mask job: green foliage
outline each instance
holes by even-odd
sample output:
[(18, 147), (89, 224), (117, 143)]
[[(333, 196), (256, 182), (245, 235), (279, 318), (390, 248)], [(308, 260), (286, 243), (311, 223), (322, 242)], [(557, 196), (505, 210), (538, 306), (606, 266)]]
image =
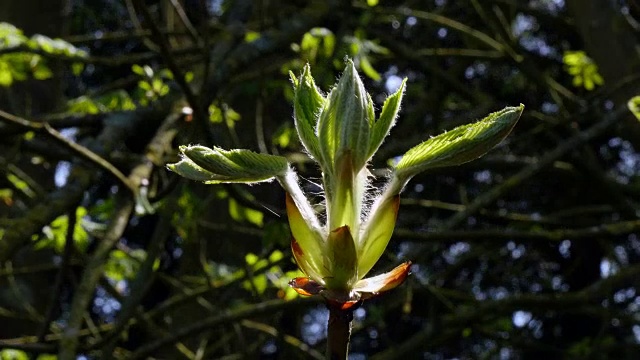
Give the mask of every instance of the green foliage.
[(277, 146), (284, 149), (288, 148), (293, 145), (298, 144), (298, 139), (296, 136), (296, 132), (295, 127), (291, 126), (288, 122), (281, 125), (273, 134), (271, 140), (272, 143)]
[[(367, 39), (365, 33), (361, 28), (355, 31), (353, 36), (348, 37), (344, 40), (348, 43), (348, 54), (352, 57), (354, 62), (362, 71), (365, 75), (373, 80), (377, 81), (381, 81), (381, 75), (373, 66), (370, 59), (375, 55), (389, 55), (389, 50), (384, 47), (379, 45), (376, 41)], [(374, 6), (377, 4), (371, 5), (369, 6)]]
[(36, 194), (33, 189), (29, 186), (29, 184), (16, 175), (12, 173), (8, 173), (6, 177), (6, 178), (14, 187), (16, 189), (23, 193), (26, 196), (30, 198), (35, 198)]
[(300, 77), (296, 78), (294, 74), (290, 72), (290, 76), (293, 83), (294, 93), (294, 120), (298, 135), (302, 143), (311, 157), (317, 161), (322, 162), (322, 158), (316, 134), (316, 125), (318, 121), (317, 117), (325, 103), (325, 99), (316, 87), (315, 82), (310, 72), (310, 67), (307, 63)]
[(629, 100), (627, 105), (629, 109), (639, 121), (640, 119), (640, 96), (635, 96)]
[(234, 110), (226, 104), (223, 103), (221, 107), (216, 106), (215, 104), (211, 104), (208, 109), (209, 115), (209, 120), (215, 124), (219, 124), (224, 123), (229, 128), (235, 128), (235, 122), (241, 121), (241, 115)]
[[(57, 253), (61, 253), (64, 251), (68, 229), (69, 220), (67, 215), (62, 215), (53, 220), (51, 224), (42, 229), (43, 236), (35, 235), (34, 234), (33, 239), (36, 243), (34, 247), (37, 249), (46, 248), (53, 248)], [(87, 214), (87, 209), (83, 207), (77, 207), (75, 213), (76, 220), (73, 232), (73, 243), (76, 249), (83, 253), (85, 252), (89, 243), (89, 236), (86, 230), (83, 226), (83, 219)]]
[(511, 131), (517, 122), (525, 106), (509, 107), (489, 115), (482, 120), (475, 123), (464, 125), (430, 139), (418, 145), (406, 152), (395, 166), (397, 177), (404, 183), (419, 172), (438, 167), (459, 165), (477, 158), (483, 155), (504, 139)]
[(135, 110), (136, 106), (133, 100), (125, 90), (120, 89), (93, 99), (87, 96), (82, 96), (68, 101), (67, 105), (68, 107), (67, 111), (70, 113), (83, 114), (91, 114), (104, 113), (116, 111), (126, 111)]
[[(44, 56), (48, 55), (72, 59), (77, 58), (86, 58), (88, 54), (69, 43), (60, 39), (54, 39), (38, 34), (34, 35), (30, 38), (26, 37), (21, 30), (10, 24), (6, 23), (0, 22), (0, 50), (15, 50), (14, 52), (10, 52), (0, 55), (0, 86), (6, 87), (10, 86), (16, 81), (22, 81), (32, 78), (38, 80), (43, 80), (51, 78), (53, 74), (51, 70), (47, 65)], [(83, 64), (75, 61), (72, 65), (72, 70), (75, 75), (79, 74), (83, 68)], [(40, 52), (43, 54), (37, 54), (33, 52)]]
[[(375, 293), (388, 290), (400, 284), (408, 274), (410, 262), (402, 264), (390, 272), (367, 279), (363, 279), (382, 255), (391, 237), (398, 213), (399, 199), (397, 195), (411, 177), (430, 168), (458, 165), (483, 155), (508, 135), (523, 111), (523, 106), (510, 108), (491, 114), (481, 121), (460, 127), (426, 141), (408, 151), (394, 168), (394, 177), (384, 193), (376, 196), (367, 218), (363, 221), (363, 202), (367, 196), (368, 176), (367, 164), (389, 133), (397, 118), (406, 81), (384, 103), (380, 117), (376, 121), (372, 98), (365, 89), (352, 60), (347, 60), (346, 69), (335, 86), (325, 98), (316, 87), (309, 65), (305, 66), (299, 78), (291, 74), (294, 91), (294, 119), (299, 138), (309, 154), (321, 166), (326, 204), (326, 223), (320, 227), (315, 213), (298, 184), (295, 174), (284, 157), (255, 153), (248, 150), (227, 150), (197, 146), (181, 146), (183, 160), (167, 167), (188, 178), (209, 183), (253, 183), (276, 178), (287, 191), (286, 204), (292, 239), (292, 251), (298, 265), (308, 278), (293, 280), (293, 286), (301, 294), (313, 294), (325, 287), (334, 295), (325, 295), (338, 302), (354, 302), (360, 299), (360, 293)], [(230, 199), (229, 213), (237, 221), (248, 220), (262, 226), (262, 217), (251, 220), (249, 211), (242, 212), (234, 199)], [(266, 279), (256, 278), (248, 283), (259, 294), (266, 288)], [(246, 258), (248, 265), (258, 264), (257, 257), (253, 255)]]
[(256, 295), (263, 295), (267, 289), (271, 287), (277, 289), (278, 297), (282, 298), (286, 300), (291, 300), (299, 296), (288, 284), (287, 280), (300, 274), (296, 271), (290, 271), (283, 273), (282, 268), (277, 265), (270, 266), (268, 270), (264, 271), (269, 265), (280, 261), (284, 258), (284, 254), (280, 250), (275, 250), (266, 258), (261, 259), (258, 255), (251, 253), (245, 254), (245, 260), (246, 264), (250, 269), (249, 279), (243, 281), (242, 285), (245, 290), (256, 293)]
[(0, 360), (29, 360), (29, 356), (24, 351), (11, 349), (5, 349), (0, 351)]
[(301, 57), (308, 62), (315, 63), (320, 58), (329, 58), (334, 54), (336, 40), (334, 34), (329, 29), (322, 27), (311, 28), (311, 30), (304, 34), (300, 44), (295, 46), (294, 49), (300, 52)]
[[(28, 354), (25, 351), (13, 349), (4, 349), (0, 351), (0, 360), (29, 360), (30, 358)], [(56, 360), (58, 357), (52, 354), (39, 354), (34, 360)]]
[(253, 31), (247, 31), (245, 34), (244, 40), (246, 43), (250, 43), (255, 41), (259, 39), (261, 35), (259, 32)]
[(10, 206), (13, 204), (13, 200), (14, 194), (12, 189), (4, 188), (0, 188), (0, 201), (4, 203), (5, 205)]
[[(104, 273), (106, 277), (115, 282), (125, 280), (130, 280), (134, 278), (140, 268), (141, 263), (146, 259), (146, 251), (143, 249), (137, 249), (125, 251), (118, 249), (114, 249), (109, 253), (109, 257), (105, 265)], [(159, 267), (159, 261), (155, 261), (154, 268)]]
[(269, 181), (275, 177), (284, 175), (289, 168), (286, 158), (272, 155), (260, 154), (247, 150), (234, 150), (228, 151), (218, 148), (211, 149), (201, 146), (182, 146), (181, 150), (184, 156), (179, 163), (167, 165), (169, 169), (181, 175), (191, 179), (208, 183), (236, 182), (241, 183), (255, 183), (265, 181)]
[[(173, 80), (173, 75), (169, 69), (162, 69), (156, 72), (148, 65), (141, 66), (135, 63), (132, 67), (132, 72), (141, 78), (138, 82), (138, 90), (135, 99), (143, 106), (148, 106), (151, 102), (156, 101), (169, 93), (170, 89), (169, 85), (167, 83), (168, 80)], [(185, 78), (187, 80), (193, 76), (191, 73), (191, 75)]]
[(242, 222), (247, 222), (262, 228), (263, 222), (264, 214), (260, 211), (246, 207), (241, 205), (233, 198), (229, 198), (228, 209), (230, 215), (235, 221)]
[(589, 57), (588, 57), (584, 51), (567, 51), (564, 53), (563, 60), (566, 71), (573, 76), (573, 86), (578, 87), (584, 87), (585, 89), (590, 91), (594, 89), (596, 85), (603, 85), (604, 81), (602, 77), (599, 73), (597, 64)]

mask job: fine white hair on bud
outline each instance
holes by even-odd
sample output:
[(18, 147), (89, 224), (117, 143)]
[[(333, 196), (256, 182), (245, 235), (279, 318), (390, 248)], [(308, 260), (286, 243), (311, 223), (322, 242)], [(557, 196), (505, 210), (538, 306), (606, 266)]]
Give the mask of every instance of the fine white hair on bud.
[[(393, 160), (390, 171), (375, 178), (367, 166), (396, 123), (407, 81), (403, 80), (398, 89), (385, 100), (377, 117), (371, 97), (366, 91), (353, 62), (347, 58), (345, 70), (334, 87), (326, 94), (316, 87), (309, 64), (305, 65), (299, 77), (290, 73), (294, 91), (293, 110), (295, 128), (303, 149), (322, 171), (321, 183), (305, 193), (295, 171), (284, 157), (238, 149), (230, 150), (193, 145), (180, 147), (182, 158), (180, 162), (167, 165), (170, 170), (191, 179), (208, 183), (241, 183), (252, 184), (276, 179), (286, 191), (286, 207), (291, 235), (291, 250), (299, 268), (306, 274), (289, 282), (300, 295), (322, 294), (327, 301), (349, 306), (376, 294), (397, 287), (408, 275), (412, 263), (406, 262), (387, 273), (364, 279), (384, 252), (393, 234), (400, 205), (399, 195), (408, 182), (418, 173), (434, 168), (459, 165), (482, 156), (503, 140), (512, 130), (524, 109), (523, 105), (502, 109), (477, 122), (461, 126), (440, 135), (431, 137)], [(632, 111), (637, 110), (636, 101), (629, 105)], [(311, 193), (312, 203), (306, 195)]]

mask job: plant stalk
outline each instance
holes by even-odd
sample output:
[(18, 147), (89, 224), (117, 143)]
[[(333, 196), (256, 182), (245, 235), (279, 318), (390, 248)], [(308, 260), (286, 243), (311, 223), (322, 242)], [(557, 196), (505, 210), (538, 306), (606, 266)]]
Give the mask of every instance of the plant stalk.
[(340, 304), (326, 303), (329, 310), (327, 346), (326, 360), (346, 360), (348, 356), (348, 352), (353, 318), (353, 312), (357, 306), (354, 306), (348, 309), (342, 309)]

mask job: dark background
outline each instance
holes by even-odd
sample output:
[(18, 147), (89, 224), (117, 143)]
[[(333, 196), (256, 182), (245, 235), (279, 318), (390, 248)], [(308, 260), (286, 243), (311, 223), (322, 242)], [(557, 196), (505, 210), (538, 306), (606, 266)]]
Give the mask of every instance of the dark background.
[(371, 165), (379, 169), (417, 143), (506, 106), (527, 106), (515, 130), (501, 145), (481, 159), (457, 168), (438, 169), (415, 178), (404, 192), (396, 231), (388, 250), (373, 271), (384, 272), (405, 259), (414, 261), (413, 273), (403, 286), (367, 302), (356, 312), (351, 347), (352, 359), (640, 359), (640, 154), (640, 123), (626, 107), (627, 100), (640, 93), (640, 4), (635, 0), (352, 1), (216, 0), (3, 0), (0, 4), (0, 20), (18, 27), (0, 26), (0, 345), (1, 359), (121, 359), (144, 358), (168, 359), (323, 358), (327, 313), (319, 299), (297, 298), (285, 284), (296, 274), (290, 251), (283, 192), (275, 183), (252, 186), (204, 185), (182, 179), (164, 169), (164, 163), (177, 161), (177, 145), (197, 143), (225, 148), (244, 148), (287, 156), (300, 172), (304, 186), (313, 192), (320, 174), (302, 151), (293, 127), (289, 69), (297, 74), (308, 62), (320, 88), (327, 92), (342, 70), (345, 55), (353, 58), (378, 109), (404, 76), (409, 81), (398, 123)]

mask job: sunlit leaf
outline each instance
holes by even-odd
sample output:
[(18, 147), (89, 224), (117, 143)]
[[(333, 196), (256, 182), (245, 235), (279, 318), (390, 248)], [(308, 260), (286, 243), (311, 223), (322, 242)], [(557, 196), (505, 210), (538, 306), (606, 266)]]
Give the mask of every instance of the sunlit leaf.
[(191, 179), (213, 183), (254, 183), (271, 180), (275, 176), (283, 175), (290, 168), (285, 157), (256, 153), (248, 150), (240, 149), (227, 151), (219, 148), (210, 148), (197, 146), (184, 146), (180, 148), (185, 157), (179, 163), (166, 165), (169, 169)]
[(325, 257), (325, 245), (321, 235), (312, 229), (302, 215), (291, 196), (287, 192), (286, 197), (286, 205), (287, 215), (292, 236), (291, 243), (292, 252), (299, 266), (306, 275), (314, 279), (319, 283), (324, 284), (323, 268), (324, 264), (320, 263)]
[(640, 120), (640, 96), (635, 96), (629, 100), (627, 105), (628, 105), (629, 110), (633, 113), (638, 120)]
[(385, 199), (379, 206), (373, 208), (370, 217), (364, 225), (364, 229), (358, 249), (359, 264), (358, 267), (358, 273), (360, 277), (364, 276), (370, 271), (381, 256), (386, 248), (392, 236), (395, 225), (400, 203), (399, 195)]
[(20, 350), (12, 349), (5, 349), (0, 351), (0, 360), (29, 360), (29, 357), (26, 352)]
[(11, 173), (6, 174), (6, 179), (18, 190), (22, 192), (22, 193), (30, 198), (32, 198), (36, 197), (36, 193), (34, 191), (28, 184), (28, 183), (23, 180), (19, 177)]
[(259, 39), (261, 35), (259, 32), (252, 31), (248, 31), (245, 33), (245, 37), (244, 40), (246, 43), (250, 43), (255, 41)]
[(378, 149), (394, 125), (398, 114), (406, 83), (406, 78), (405, 78), (396, 92), (387, 98), (384, 103), (378, 120), (373, 124), (371, 132), (371, 137), (369, 145), (369, 157), (371, 157)]
[[(354, 171), (359, 171), (365, 164), (368, 159), (369, 147), (370, 125), (374, 120), (369, 118), (370, 114), (371, 101), (358, 74), (352, 61), (348, 60), (344, 71), (335, 87), (331, 90), (318, 121), (318, 134), (319, 144), (323, 159), (326, 164), (332, 164), (332, 168), (339, 166), (338, 161), (343, 156), (350, 154)], [(325, 171), (331, 171), (328, 167)]]
[(229, 198), (229, 203), (228, 207), (230, 216), (236, 221), (241, 222), (248, 222), (253, 224), (259, 227), (263, 227), (263, 220), (264, 214), (260, 211), (242, 206), (233, 198)]
[(294, 116), (295, 126), (302, 143), (311, 157), (319, 161), (322, 160), (317, 136), (315, 130), (318, 119), (317, 118), (325, 102), (325, 100), (318, 90), (313, 79), (309, 65), (307, 63), (299, 79), (295, 78), (294, 74), (290, 74), (294, 85)]
[(380, 73), (376, 70), (375, 69), (369, 60), (370, 59), (366, 56), (360, 56), (359, 58), (359, 62), (360, 68), (365, 75), (375, 81), (380, 81), (381, 77)]
[(504, 139), (511, 131), (517, 122), (525, 106), (516, 107), (509, 107), (489, 115), (481, 121), (461, 126), (430, 139), (409, 150), (401, 159), (395, 167), (398, 178), (405, 181), (422, 171), (433, 168), (458, 165), (475, 159), (483, 155)]
[(573, 76), (572, 83), (576, 88), (581, 86), (590, 91), (594, 89), (596, 85), (604, 85), (604, 80), (599, 73), (597, 64), (583, 51), (566, 51), (563, 56), (563, 61), (565, 65), (565, 69), (569, 74)]
[(139, 269), (141, 264), (145, 259), (147, 255), (143, 249), (137, 249), (133, 250), (128, 253), (119, 249), (113, 249), (110, 253), (106, 263), (104, 272), (105, 276), (116, 282), (122, 280), (134, 278)]
[(6, 61), (5, 62), (1, 56), (0, 57), (0, 86), (7, 87), (11, 86), (13, 82), (13, 78), (10, 66)]
[(374, 294), (390, 290), (403, 283), (409, 273), (411, 265), (410, 261), (398, 266), (391, 271), (383, 274), (361, 280), (356, 283), (353, 290), (364, 293), (372, 293)]
[(327, 249), (329, 262), (324, 265), (329, 271), (329, 276), (325, 278), (327, 288), (333, 290), (349, 290), (350, 288), (357, 279), (358, 273), (358, 260), (356, 247), (350, 230), (348, 226), (343, 226), (332, 231), (329, 235), (327, 241)]

